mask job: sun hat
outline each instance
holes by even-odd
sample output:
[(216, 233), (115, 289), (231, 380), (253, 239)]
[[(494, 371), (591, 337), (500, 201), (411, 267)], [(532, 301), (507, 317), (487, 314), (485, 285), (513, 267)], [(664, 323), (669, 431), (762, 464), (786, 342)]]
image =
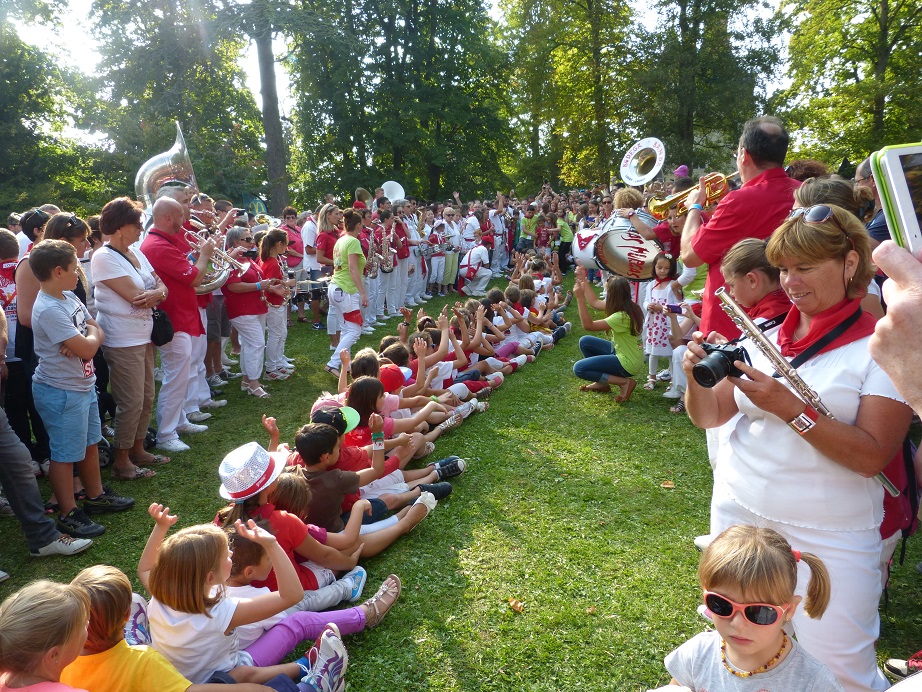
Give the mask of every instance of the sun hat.
[(378, 378), (384, 386), (385, 392), (390, 393), (394, 393), (403, 387), (405, 383), (405, 377), (399, 366), (392, 364), (388, 364), (381, 367)]
[(355, 429), (359, 423), (360, 417), (358, 413), (354, 408), (346, 406), (340, 407), (323, 407), (312, 412), (311, 417), (311, 423), (320, 423), (330, 425), (336, 429), (340, 436)]
[(284, 469), (286, 464), (285, 454), (271, 454), (260, 445), (255, 440), (233, 450), (225, 456), (219, 467), (219, 473), (222, 483), (218, 493), (227, 500), (242, 501), (258, 494), (275, 481)]

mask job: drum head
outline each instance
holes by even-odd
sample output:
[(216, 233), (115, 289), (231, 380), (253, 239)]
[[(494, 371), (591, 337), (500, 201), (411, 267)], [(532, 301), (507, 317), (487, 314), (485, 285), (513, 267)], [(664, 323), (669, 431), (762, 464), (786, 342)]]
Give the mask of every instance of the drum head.
[(595, 244), (595, 259), (599, 267), (633, 281), (647, 281), (654, 278), (654, 259), (663, 249), (657, 240), (648, 240), (634, 231), (618, 230), (608, 230), (599, 236)]

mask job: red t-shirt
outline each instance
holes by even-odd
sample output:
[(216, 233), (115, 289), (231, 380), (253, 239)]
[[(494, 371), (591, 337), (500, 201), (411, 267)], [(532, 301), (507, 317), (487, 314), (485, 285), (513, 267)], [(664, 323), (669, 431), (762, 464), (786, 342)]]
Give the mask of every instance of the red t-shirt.
[(403, 223), (399, 221), (395, 221), (393, 229), (395, 238), (395, 244), (393, 248), (397, 250), (396, 259), (407, 259), (410, 255), (410, 248), (408, 242), (408, 236), (406, 228)]
[(224, 287), (225, 304), (229, 319), (241, 316), (267, 314), (268, 306), (262, 298), (265, 293), (264, 291), (247, 291), (239, 293), (230, 291), (227, 287), (237, 283), (253, 283), (261, 281), (265, 278), (259, 268), (258, 262), (254, 260), (243, 276), (238, 276), (236, 272), (232, 272)]
[(289, 241), (289, 248), (301, 256), (287, 256), (287, 266), (292, 267), (298, 266), (303, 261), (304, 247), (303, 239), (299, 228), (293, 228), (285, 224), (281, 228), (286, 231)]
[(535, 232), (534, 243), (535, 247), (549, 247), (550, 233), (550, 227), (546, 226), (538, 226)]
[(190, 247), (183, 236), (176, 234), (168, 234), (152, 228), (141, 244), (141, 250), (155, 271), (167, 287), (168, 297), (158, 306), (167, 313), (175, 331), (186, 333), (194, 337), (205, 335), (204, 328), (198, 308), (197, 297), (193, 284), (199, 272), (188, 258)]
[[(434, 246), (438, 245), (442, 242), (442, 238), (437, 232), (433, 231), (427, 238), (428, 242)], [(432, 257), (444, 257), (446, 253), (442, 252), (436, 252), (432, 254)]]
[[(283, 274), (281, 260), (276, 257), (269, 257), (266, 261), (256, 260), (263, 277), (267, 279), (274, 279), (287, 280), (287, 274)], [(281, 296), (271, 292), (265, 292), (264, 294), (269, 303), (277, 308), (285, 303), (285, 299)]]
[[(309, 532), (308, 526), (295, 515), (273, 508), (268, 518), (272, 534), (274, 535), (297, 571), (302, 587), (306, 590), (317, 590), (319, 586), (312, 571), (300, 564), (307, 558), (296, 553), (295, 549), (303, 543)], [(265, 581), (253, 581), (252, 585), (256, 587), (267, 587), (272, 591), (278, 591), (276, 576), (273, 569)]]
[[(329, 232), (325, 231), (317, 234), (316, 243), (317, 256), (321, 254), (327, 259), (332, 261), (333, 255), (333, 249), (339, 236), (337, 231)], [(332, 265), (322, 264), (321, 267), (323, 272), (332, 273)]]
[(719, 203), (712, 217), (700, 226), (692, 239), (692, 249), (701, 260), (709, 265), (703, 300), (701, 331), (706, 334), (714, 330), (730, 339), (739, 337), (740, 331), (720, 307), (720, 302), (713, 296), (716, 289), (725, 285), (720, 265), (725, 253), (739, 240), (750, 237), (765, 239), (784, 221), (793, 206), (795, 189), (800, 186), (800, 182), (790, 179), (781, 167), (771, 169), (748, 181), (738, 190), (728, 193)]

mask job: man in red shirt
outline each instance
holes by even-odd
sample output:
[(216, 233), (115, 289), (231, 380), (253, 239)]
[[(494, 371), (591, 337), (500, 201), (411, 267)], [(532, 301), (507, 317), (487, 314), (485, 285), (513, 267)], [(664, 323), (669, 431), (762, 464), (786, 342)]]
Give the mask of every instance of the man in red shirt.
[(181, 203), (169, 197), (163, 197), (155, 202), (153, 209), (153, 226), (141, 246), (141, 250), (168, 289), (168, 296), (160, 306), (170, 318), (175, 331), (173, 340), (161, 347), (161, 361), (164, 377), (157, 401), (158, 448), (175, 453), (190, 449), (177, 437), (180, 432), (196, 432), (207, 428), (189, 423), (183, 409), (192, 372), (193, 339), (204, 336), (204, 327), (197, 304), (195, 287), (201, 284), (214, 249), (214, 242), (210, 239), (202, 244), (200, 255), (194, 265), (188, 259), (189, 245), (184, 237), (185, 212)]
[(736, 154), (742, 187), (729, 193), (722, 198), (710, 219), (703, 223), (701, 205), (706, 200), (703, 177), (697, 190), (692, 191), (687, 199), (688, 214), (681, 238), (681, 259), (686, 266), (694, 267), (709, 264), (703, 303), (701, 330), (705, 335), (715, 331), (732, 340), (741, 332), (723, 311), (715, 294), (716, 289), (724, 285), (720, 267), (723, 256), (739, 240), (749, 237), (765, 239), (783, 222), (793, 207), (793, 193), (800, 183), (787, 177), (783, 167), (790, 137), (779, 119), (768, 116), (746, 121)]

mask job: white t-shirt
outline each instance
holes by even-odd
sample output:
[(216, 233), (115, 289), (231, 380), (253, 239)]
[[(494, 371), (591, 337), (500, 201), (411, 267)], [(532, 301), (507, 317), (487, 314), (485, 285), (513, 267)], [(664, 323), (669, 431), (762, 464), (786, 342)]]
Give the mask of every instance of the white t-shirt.
[(499, 209), (500, 210), (489, 210), (489, 217), (494, 228), (496, 237), (500, 239), (504, 236), (506, 228), (505, 225), (505, 218), (503, 214), (503, 210)]
[(225, 672), (241, 665), (253, 665), (253, 658), (240, 648), (236, 629), (225, 635), (237, 606), (237, 599), (225, 597), (213, 607), (208, 615), (179, 612), (162, 604), (155, 598), (151, 600), (148, 611), (153, 647), (172, 663), (182, 675), (195, 684), (203, 684), (217, 671)]
[[(310, 247), (315, 249), (318, 229), (313, 217), (308, 217), (301, 229), (302, 240), (305, 248)], [(307, 270), (318, 270), (322, 267), (316, 258), (316, 254), (309, 254), (305, 251), (304, 255), (303, 268)]]
[[(883, 487), (875, 478), (866, 478), (827, 458), (779, 418), (760, 409), (736, 388), (734, 398), (742, 414), (726, 441), (719, 448), (715, 476), (727, 485), (733, 498), (745, 508), (762, 517), (790, 525), (825, 530), (852, 531), (879, 529), (883, 516)], [(868, 355), (869, 336), (828, 352), (815, 356), (798, 368), (798, 374), (816, 392), (838, 421), (854, 425), (862, 397), (872, 395), (903, 402), (887, 375)], [(769, 362), (747, 338), (742, 343), (757, 370), (768, 373), (774, 372)], [(765, 334), (776, 346), (778, 330)], [(779, 378), (779, 382), (790, 388), (786, 380)]]
[(140, 265), (140, 269), (135, 268), (131, 262), (107, 244), (95, 252), (91, 259), (91, 266), (95, 284), (95, 302), (98, 315), (97, 320), (106, 335), (105, 346), (119, 348), (137, 346), (149, 343), (152, 329), (151, 308), (136, 308), (104, 283), (104, 281), (126, 277), (140, 290), (150, 290), (156, 286), (154, 270), (144, 255), (139, 251), (132, 251)]
[(19, 243), (19, 259), (22, 259), (26, 254), (30, 245), (33, 243), (23, 231), (21, 231), (16, 234), (16, 237)]
[(446, 222), (445, 227), (443, 232), (448, 241), (452, 244), (452, 250), (446, 250), (446, 254), (454, 254), (461, 247), (461, 235), (459, 225), (455, 222)]
[[(283, 611), (275, 615), (257, 622), (239, 626), (235, 629), (238, 640), (238, 646), (242, 649), (246, 649), (261, 637), (272, 627), (277, 624), (287, 616), (288, 611)], [(227, 597), (237, 600), (252, 599), (272, 593), (268, 587), (257, 587), (250, 585), (230, 586), (225, 587)]]
[(460, 263), (461, 268), (466, 271), (467, 267), (472, 266), (479, 268), (482, 267), (489, 267), (489, 254), (487, 248), (482, 245), (477, 245), (468, 251), (464, 256)]
[(843, 692), (843, 688), (830, 671), (821, 663), (810, 655), (793, 639), (787, 638), (792, 647), (784, 659), (769, 671), (743, 678), (733, 675), (722, 663), (720, 650), (721, 638), (717, 631), (711, 630), (697, 635), (666, 656), (665, 665), (668, 671), (679, 684), (694, 690), (707, 690), (711, 692), (804, 692)]

